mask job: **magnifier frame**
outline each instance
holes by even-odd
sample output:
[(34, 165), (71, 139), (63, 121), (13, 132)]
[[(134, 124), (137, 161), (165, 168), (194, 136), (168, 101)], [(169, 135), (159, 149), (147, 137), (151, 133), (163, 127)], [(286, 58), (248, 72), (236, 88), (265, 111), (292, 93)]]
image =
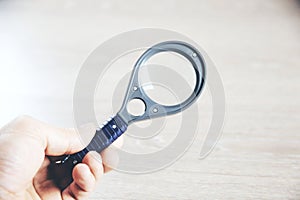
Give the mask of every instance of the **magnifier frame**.
[[(199, 96), (204, 86), (206, 73), (205, 68), (205, 63), (203, 58), (199, 51), (192, 46), (184, 42), (180, 41), (166, 41), (153, 46), (143, 53), (136, 63), (133, 70), (127, 90), (126, 95), (121, 108), (118, 114), (128, 125), (133, 122), (145, 120), (151, 118), (155, 118), (163, 116), (175, 114), (182, 111), (191, 105)], [(185, 100), (181, 103), (174, 105), (163, 105), (156, 102), (149, 97), (141, 85), (138, 78), (138, 74), (140, 69), (146, 61), (155, 55), (163, 52), (174, 52), (179, 54), (185, 57), (192, 65), (194, 69), (196, 77), (196, 82), (195, 87), (191, 95)], [(138, 116), (133, 115), (128, 112), (127, 108), (127, 104), (134, 99), (138, 99), (142, 101), (145, 105), (145, 111), (142, 115)]]
[[(69, 155), (65, 155), (58, 157), (49, 157), (51, 163), (49, 167), (50, 178), (54, 181), (56, 185), (62, 189), (66, 188), (73, 180), (72, 175), (73, 168), (79, 163), (81, 163), (86, 154), (90, 151), (102, 152), (106, 148), (125, 132), (129, 124), (133, 122), (174, 114), (182, 111), (192, 104), (199, 96), (203, 88), (205, 81), (205, 62), (198, 50), (186, 43), (179, 41), (169, 41), (155, 45), (149, 49), (139, 58), (134, 67), (131, 78), (124, 101), (120, 110), (116, 115), (105, 122), (96, 132), (88, 146), (79, 152)], [(161, 105), (151, 99), (146, 93), (141, 86), (138, 79), (138, 72), (142, 65), (152, 56), (162, 52), (174, 52), (180, 54), (190, 61), (196, 74), (196, 85), (191, 95), (184, 101), (182, 103), (170, 106)], [(127, 104), (134, 99), (139, 99), (145, 103), (145, 113), (139, 116), (135, 116), (130, 114), (127, 109)]]

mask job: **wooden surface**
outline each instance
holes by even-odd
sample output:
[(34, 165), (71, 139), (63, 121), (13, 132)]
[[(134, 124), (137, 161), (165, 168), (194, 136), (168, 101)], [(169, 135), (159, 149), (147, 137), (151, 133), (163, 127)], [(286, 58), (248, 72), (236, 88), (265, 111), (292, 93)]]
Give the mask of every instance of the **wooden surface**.
[[(185, 34), (201, 45), (216, 64), (224, 83), (227, 101), (226, 120), (222, 136), (213, 152), (206, 159), (198, 159), (203, 138), (200, 133), (194, 143), (185, 155), (172, 166), (155, 173), (143, 175), (133, 175), (113, 172), (105, 176), (91, 199), (246, 199), (295, 200), (300, 199), (300, 88), (300, 2), (291, 0), (213, 1), (194, 0), (180, 1), (120, 1), (122, 0), (77, 2), (71, 1), (15, 1), (1, 0), (0, 5), (0, 112), (0, 124), (3, 125), (20, 114), (27, 114), (56, 125), (68, 127), (73, 126), (72, 111), (72, 94), (76, 76), (81, 65), (90, 52), (102, 42), (121, 32), (143, 27), (155, 27), (169, 29)], [(201, 118), (205, 119), (210, 118), (203, 99)], [(207, 126), (208, 120), (203, 120), (203, 127)], [(204, 99), (210, 96), (206, 93)], [(105, 105), (104, 101), (98, 103)]]

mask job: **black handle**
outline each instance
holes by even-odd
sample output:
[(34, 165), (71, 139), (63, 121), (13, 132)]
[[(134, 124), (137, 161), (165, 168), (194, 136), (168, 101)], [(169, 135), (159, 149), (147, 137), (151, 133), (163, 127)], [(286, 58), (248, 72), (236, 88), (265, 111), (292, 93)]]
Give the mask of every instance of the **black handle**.
[(53, 180), (57, 186), (63, 189), (69, 185), (73, 181), (72, 174), (73, 169), (77, 163), (81, 163), (86, 154), (90, 151), (95, 151), (99, 153), (106, 148), (111, 144), (121, 135), (125, 132), (127, 128), (127, 124), (124, 122), (120, 116), (116, 115), (116, 116), (110, 119), (102, 125), (103, 127), (97, 130), (93, 138), (86, 148), (79, 152), (70, 155), (66, 155), (57, 157), (49, 157), (51, 163), (49, 166), (49, 178)]

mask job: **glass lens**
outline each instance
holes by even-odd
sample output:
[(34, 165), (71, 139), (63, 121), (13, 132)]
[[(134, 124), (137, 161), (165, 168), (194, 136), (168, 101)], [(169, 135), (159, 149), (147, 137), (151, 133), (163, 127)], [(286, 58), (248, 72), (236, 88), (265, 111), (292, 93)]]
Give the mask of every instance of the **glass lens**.
[(157, 54), (153, 56), (144, 63), (141, 67), (138, 75), (139, 83), (142, 88), (149, 97), (154, 101), (159, 104), (168, 106), (173, 105), (179, 104), (185, 101), (192, 93), (196, 83), (196, 78), (194, 69), (191, 63), (183, 56), (173, 52), (163, 52)]

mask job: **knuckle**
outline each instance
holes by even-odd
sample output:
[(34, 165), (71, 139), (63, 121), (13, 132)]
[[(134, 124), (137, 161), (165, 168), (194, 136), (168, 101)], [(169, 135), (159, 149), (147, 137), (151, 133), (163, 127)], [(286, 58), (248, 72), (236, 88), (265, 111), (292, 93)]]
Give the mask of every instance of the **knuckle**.
[(26, 129), (26, 128), (31, 126), (34, 120), (33, 119), (33, 118), (27, 115), (21, 115), (17, 117), (13, 122), (14, 126), (18, 128)]

